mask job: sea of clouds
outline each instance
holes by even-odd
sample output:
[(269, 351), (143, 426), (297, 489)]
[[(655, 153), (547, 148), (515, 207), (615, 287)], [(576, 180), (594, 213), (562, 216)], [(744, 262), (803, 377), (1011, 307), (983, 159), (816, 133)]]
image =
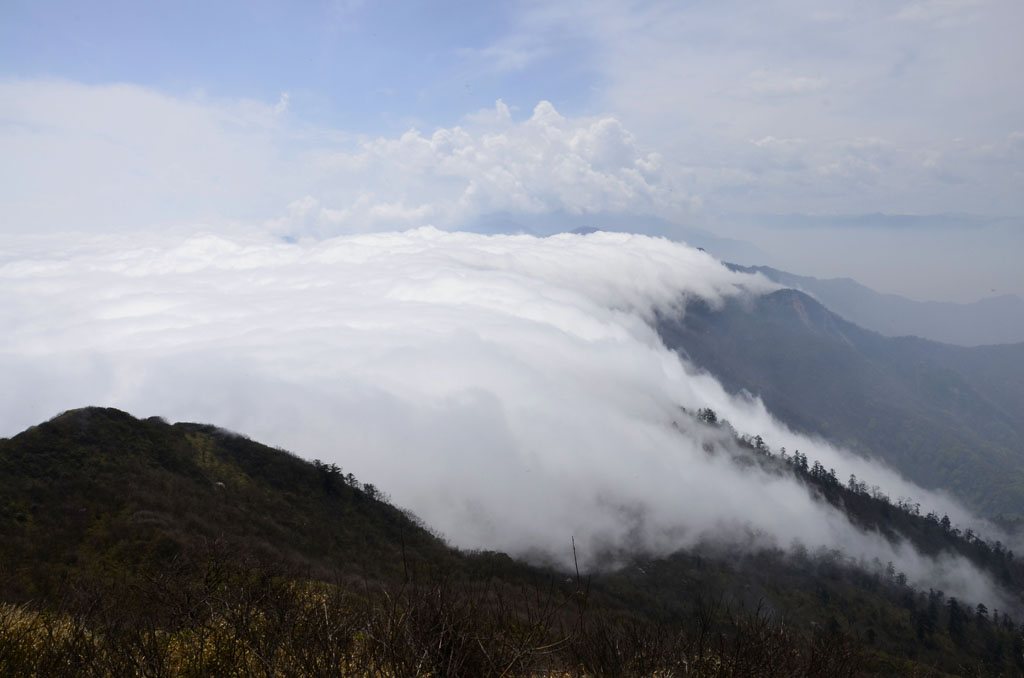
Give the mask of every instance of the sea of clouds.
[(703, 448), (731, 443), (681, 412), (711, 406), (741, 432), (762, 435), (771, 446), (800, 450), (846, 477), (850, 472), (896, 496), (911, 496), (965, 526), (986, 527), (947, 497), (914, 487), (887, 468), (786, 430), (755, 399), (732, 397), (710, 376), (665, 347), (650, 323), (656, 313), (684, 313), (689, 298), (718, 303), (730, 296), (763, 294), (776, 288), (763, 277), (734, 273), (704, 252), (660, 238), (608, 233), (536, 237), (443, 232), (429, 227), (405, 232), (375, 233), (292, 243), (263, 234), (4, 235), (0, 249), (0, 336), (0, 435), (8, 436), (71, 407), (110, 405), (138, 415), (211, 423), (334, 464), (379, 487), (460, 547), (494, 549), (570, 562), (573, 537), (586, 567), (599, 551), (626, 549), (662, 554), (706, 541), (839, 550), (857, 559), (891, 561), (915, 583), (1005, 608), (988, 579), (960, 557), (933, 559), (852, 526), (842, 513), (816, 500), (796, 479), (734, 464), (729, 454), (708, 454)]

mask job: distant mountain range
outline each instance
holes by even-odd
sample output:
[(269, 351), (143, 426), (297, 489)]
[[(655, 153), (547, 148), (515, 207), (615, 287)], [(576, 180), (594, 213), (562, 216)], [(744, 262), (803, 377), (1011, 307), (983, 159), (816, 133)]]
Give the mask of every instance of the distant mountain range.
[[(823, 279), (795, 274), (766, 266), (725, 263), (734, 270), (761, 274), (778, 283), (807, 293), (841, 316), (863, 327), (888, 336), (917, 336), (939, 342), (967, 346), (1024, 342), (1024, 300), (1014, 295), (996, 296), (969, 303), (918, 301), (893, 294), (880, 293), (850, 278)], [(463, 225), (464, 230), (486, 234), (501, 233), (546, 236), (563, 232), (587, 234), (599, 231), (634, 233), (666, 238), (704, 249), (724, 262), (749, 262), (764, 261), (769, 257), (755, 246), (745, 241), (722, 237), (703, 229), (685, 226), (652, 216), (601, 214), (578, 215), (563, 213), (534, 215), (498, 212), (479, 217), (471, 223)], [(917, 224), (921, 218), (907, 217), (893, 220), (898, 224)], [(868, 215), (859, 220), (872, 223), (880, 215)], [(849, 218), (849, 223), (860, 223), (857, 219)]]
[(849, 278), (822, 279), (789, 273), (765, 266), (748, 266), (726, 264), (735, 270), (751, 273), (757, 272), (780, 284), (808, 293), (836, 313), (854, 323), (887, 336), (916, 336), (940, 342), (968, 346), (1014, 343), (1024, 341), (1024, 300), (1012, 295), (997, 296), (970, 303), (928, 302), (917, 301), (896, 295), (879, 293)]
[(718, 378), (731, 392), (747, 391), (762, 398), (771, 413), (798, 431), (816, 434), (861, 453), (883, 459), (924, 488), (947, 488), (984, 513), (1024, 515), (1024, 343), (967, 348), (912, 337), (892, 338), (864, 329), (834, 313), (803, 292), (785, 289), (751, 300), (732, 300), (717, 310), (700, 301), (691, 304), (682, 317), (662, 317), (658, 328), (666, 344)]

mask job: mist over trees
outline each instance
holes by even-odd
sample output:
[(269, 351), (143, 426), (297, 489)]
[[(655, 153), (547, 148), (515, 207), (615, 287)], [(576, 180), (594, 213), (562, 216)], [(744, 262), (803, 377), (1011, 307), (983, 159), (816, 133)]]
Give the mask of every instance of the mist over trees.
[[(895, 564), (860, 560), (834, 549), (741, 548), (713, 542), (663, 558), (606, 553), (612, 566), (589, 573), (525, 565), (499, 553), (456, 551), (336, 463), (310, 462), (211, 426), (136, 419), (116, 410), (86, 409), (67, 413), (0, 443), (0, 487), (5, 498), (0, 527), (0, 670), (23, 675), (255, 672), (264, 675), (364, 675), (534, 676), (555, 670), (574, 676), (646, 676), (658, 670), (696, 676), (727, 675), (829, 676), (942, 672), (998, 675), (1021, 670), (1019, 612), (912, 585)], [(840, 483), (836, 474), (802, 452), (771, 448), (759, 434), (738, 435), (711, 407), (678, 416), (734, 440), (735, 448), (711, 447), (725, 462), (793, 476), (821, 501), (840, 506), (861, 528), (911, 540), (923, 552), (961, 554), (1010, 590), (1019, 591), (1024, 567), (1010, 551), (922, 511), (916, 504), (890, 499), (854, 477)]]
[(775, 417), (799, 432), (822, 435), (836, 444), (885, 462), (923, 488), (948, 490), (986, 516), (1020, 516), (1024, 510), (1024, 476), (1014, 461), (1024, 441), (1024, 344), (969, 348), (940, 344), (910, 337), (889, 339), (851, 324), (800, 291), (782, 290), (756, 298), (751, 304), (732, 301), (719, 308), (695, 300), (684, 315), (659, 317), (659, 331), (665, 342), (716, 377), (731, 393), (750, 393), (760, 398)]

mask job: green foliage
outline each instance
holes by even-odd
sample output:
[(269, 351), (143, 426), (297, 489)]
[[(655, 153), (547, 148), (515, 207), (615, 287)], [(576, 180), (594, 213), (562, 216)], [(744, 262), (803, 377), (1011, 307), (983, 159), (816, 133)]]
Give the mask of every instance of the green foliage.
[[(211, 426), (136, 419), (113, 409), (71, 411), (0, 444), (0, 675), (115, 675), (648, 676), (1012, 675), (1023, 671), (1019, 628), (1010, 616), (936, 593), (914, 591), (891, 565), (856, 563), (836, 552), (737, 551), (710, 545), (660, 560), (638, 560), (584, 580), (515, 561), (502, 553), (464, 553), (451, 549), (408, 514), (387, 503), (375, 486), (362, 484), (337, 465), (306, 461)], [(904, 534), (925, 553), (960, 552), (1018, 591), (1023, 572), (1012, 554), (902, 503), (895, 505), (857, 480), (841, 484), (832, 472), (800, 453), (775, 452), (755, 435), (736, 442), (752, 462), (774, 473), (794, 473), (822, 500), (843, 508), (856, 523), (886, 535)], [(730, 425), (703, 409), (695, 418), (728, 432)]]
[(0, 497), (5, 497), (0, 521), (0, 585), (8, 600), (37, 598), (66, 576), (87, 574), (98, 579), (143, 577), (150, 568), (213, 540), (225, 540), (247, 551), (317, 571), (334, 572), (340, 565), (351, 574), (374, 578), (390, 577), (402, 569), (402, 552), (444, 568), (454, 557), (445, 544), (398, 510), (342, 479), (340, 473), (210, 426), (180, 424), (172, 426), (156, 419), (138, 421), (119, 411), (93, 408), (66, 413), (0, 444)]

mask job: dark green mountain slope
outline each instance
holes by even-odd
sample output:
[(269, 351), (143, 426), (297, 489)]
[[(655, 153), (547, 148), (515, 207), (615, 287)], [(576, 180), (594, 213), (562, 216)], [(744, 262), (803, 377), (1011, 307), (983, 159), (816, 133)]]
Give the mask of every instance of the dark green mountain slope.
[(455, 557), (446, 545), (402, 513), (333, 468), (311, 464), (289, 454), (207, 425), (170, 424), (155, 418), (140, 421), (119, 410), (92, 408), (68, 412), (0, 444), (0, 563), (12, 586), (27, 598), (45, 593), (66, 573), (140, 573), (218, 540), (254, 558), (276, 561), (322, 573), (337, 572), (380, 579), (393, 578), (402, 568), (403, 555), (444, 566)]
[(822, 435), (837, 443), (883, 459), (926, 488), (947, 488), (988, 514), (1024, 515), (1024, 344), (970, 348), (940, 344), (916, 338), (887, 338), (846, 321), (800, 291), (783, 290), (749, 301), (731, 301), (718, 310), (701, 303), (691, 304), (682, 318), (661, 318), (658, 328), (665, 342), (720, 379), (731, 392), (744, 390), (761, 397), (774, 415), (800, 431)]
[[(1018, 624), (1005, 611), (986, 611), (937, 591), (915, 591), (901, 574), (881, 563), (859, 564), (837, 552), (740, 551), (714, 544), (667, 558), (617, 553), (618, 568), (585, 578), (526, 565), (501, 554), (458, 552), (381, 498), (379, 491), (323, 464), (314, 464), (211, 426), (136, 419), (115, 409), (73, 410), (0, 443), (0, 675), (237, 675), (538, 676), (650, 676), (657, 670), (694, 676), (1008, 675), (1024, 668)], [(1021, 562), (1003, 548), (844, 484), (808, 460), (777, 455), (748, 437), (720, 449), (743, 468), (756, 464), (772, 473), (791, 474), (817, 498), (845, 511), (855, 524), (893, 539), (905, 537), (925, 554), (959, 553), (987, 572), (1016, 600), (1024, 577)], [(711, 426), (729, 428), (703, 413), (684, 413)]]

